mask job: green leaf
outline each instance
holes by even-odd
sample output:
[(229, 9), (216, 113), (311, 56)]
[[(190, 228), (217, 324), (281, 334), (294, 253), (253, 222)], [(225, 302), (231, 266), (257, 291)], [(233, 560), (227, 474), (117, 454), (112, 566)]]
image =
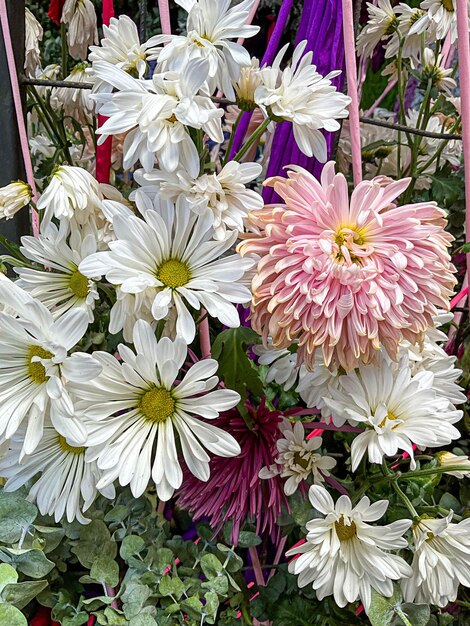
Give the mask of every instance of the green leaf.
[(425, 604), (418, 604), (404, 603), (399, 607), (395, 607), (395, 611), (402, 621), (408, 626), (403, 618), (404, 615), (406, 620), (407, 619), (412, 626), (426, 626), (430, 619), (430, 607)]
[(25, 616), (15, 607), (9, 604), (0, 604), (0, 624), (7, 626), (29, 626)]
[(388, 598), (384, 597), (379, 594), (372, 588), (371, 591), (371, 604), (369, 609), (368, 616), (372, 626), (390, 626), (395, 617), (395, 607), (399, 605), (402, 600), (401, 593), (399, 587), (395, 585), (393, 595)]
[(38, 579), (44, 577), (55, 568), (55, 564), (47, 558), (42, 550), (36, 549), (24, 550), (2, 547), (0, 550), (0, 560), (9, 562), (16, 567), (16, 569), (27, 576)]
[(19, 609), (23, 608), (37, 596), (42, 591), (48, 586), (48, 582), (45, 579), (40, 581), (29, 581), (13, 584), (9, 584), (3, 589), (2, 596), (5, 601), (15, 606)]
[(120, 556), (125, 560), (134, 555), (140, 553), (145, 546), (145, 541), (140, 536), (134, 535), (129, 535), (123, 538), (120, 550)]
[(119, 523), (125, 520), (129, 516), (130, 512), (128, 507), (124, 505), (116, 505), (105, 515), (104, 520), (106, 522), (115, 522)]
[(168, 548), (159, 548), (152, 559), (152, 565), (154, 569), (160, 573), (162, 573), (170, 566), (171, 566), (175, 559), (174, 553)]
[(7, 585), (16, 583), (18, 579), (18, 574), (16, 570), (10, 565), (3, 562), (0, 566), (0, 594)]
[(123, 608), (125, 616), (129, 619), (139, 614), (152, 593), (151, 589), (147, 586), (138, 584), (133, 586), (127, 585), (125, 593), (123, 595), (123, 602), (124, 600)]
[(182, 611), (186, 612), (190, 618), (195, 619), (200, 619), (201, 614), (204, 608), (198, 596), (194, 595), (186, 599), (181, 602), (181, 607)]
[(165, 596), (169, 596), (177, 600), (182, 596), (185, 591), (185, 586), (183, 582), (179, 577), (175, 576), (166, 575), (162, 577), (162, 578), (159, 584), (159, 593)]
[(147, 613), (141, 613), (141, 614), (132, 618), (129, 623), (129, 626), (158, 626), (157, 622), (156, 622), (152, 616)]
[(215, 620), (219, 606), (219, 601), (217, 593), (210, 591), (204, 595), (205, 600), (205, 604), (203, 608), (203, 613), (206, 617), (206, 621), (211, 624), (213, 624)]
[(263, 396), (263, 387), (256, 367), (248, 357), (247, 350), (250, 344), (259, 343), (260, 339), (258, 335), (252, 329), (245, 327), (240, 327), (226, 330), (219, 334), (215, 340), (212, 347), (212, 357), (219, 361), (219, 369), (218, 374), (224, 381), (228, 388), (237, 391), (240, 395), (243, 403), (246, 397), (247, 389), (256, 396)]
[(90, 524), (82, 527), (80, 534), (80, 540), (72, 550), (84, 567), (91, 569), (94, 561), (97, 557), (107, 557), (111, 559), (115, 558), (117, 554), (117, 544), (111, 540), (109, 531), (103, 521), (99, 520), (93, 520)]
[(107, 607), (104, 612), (104, 616), (105, 616), (107, 620), (107, 624), (111, 626), (127, 626), (128, 622), (126, 618), (119, 613), (114, 609), (110, 607)]
[(280, 602), (276, 609), (274, 622), (275, 626), (311, 626), (314, 613), (314, 606), (307, 600), (300, 596), (292, 596), (294, 597), (283, 598)]
[(64, 529), (56, 527), (47, 527), (40, 525), (35, 524), (34, 527), (39, 534), (40, 534), (43, 541), (43, 551), (47, 553), (52, 551), (59, 545), (65, 534)]
[(203, 582), (201, 586), (205, 589), (208, 589), (222, 596), (226, 596), (228, 592), (228, 586), (229, 588), (228, 579), (226, 575), (220, 575), (205, 582)]
[(18, 495), (1, 491), (0, 494), (0, 541), (10, 544), (18, 542), (24, 531), (30, 527), (36, 518), (37, 514), (37, 508), (31, 503), (27, 501)]
[(219, 575), (223, 571), (223, 567), (221, 562), (215, 555), (211, 554), (206, 554), (202, 556), (200, 563), (202, 570), (207, 579), (213, 578)]
[(90, 575), (91, 578), (101, 583), (109, 585), (111, 587), (116, 587), (119, 582), (119, 567), (116, 561), (105, 556), (100, 556), (95, 559), (91, 568)]
[(256, 546), (261, 543), (261, 538), (253, 532), (247, 531), (241, 531), (239, 534), (239, 538), (238, 545), (240, 548), (244, 548)]

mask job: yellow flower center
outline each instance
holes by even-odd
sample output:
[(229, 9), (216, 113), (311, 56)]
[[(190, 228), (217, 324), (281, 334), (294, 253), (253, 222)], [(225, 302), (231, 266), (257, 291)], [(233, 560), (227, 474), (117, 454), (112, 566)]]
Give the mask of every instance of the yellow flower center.
[(394, 421), (398, 419), (392, 412), (388, 412), (386, 417), (380, 422), (379, 427), (382, 428), (385, 424), (387, 420)]
[(453, 0), (441, 0), (442, 5), (445, 9), (447, 11), (452, 13), (456, 11), (455, 10)]
[(177, 122), (177, 119), (175, 114), (173, 114), (168, 118), (165, 120), (169, 122), (171, 123), (173, 123)]
[(191, 277), (191, 273), (187, 264), (177, 259), (170, 259), (164, 262), (158, 269), (155, 277), (162, 282), (165, 286), (173, 289), (179, 287), (186, 285), (189, 281)]
[(301, 452), (296, 452), (294, 455), (293, 459), (295, 464), (300, 466), (301, 467), (305, 470), (307, 470), (309, 464), (309, 460), (303, 456)]
[(85, 447), (75, 447), (68, 444), (65, 438), (61, 435), (59, 435), (58, 438), (58, 443), (61, 449), (65, 452), (67, 452), (78, 455), (83, 454), (85, 451)]
[(51, 352), (39, 346), (34, 345), (30, 345), (28, 349), (26, 360), (28, 375), (33, 382), (40, 384), (46, 382), (49, 378), (46, 373), (44, 365), (39, 361), (32, 361), (33, 357), (38, 357), (42, 359), (49, 359), (55, 356)]
[(69, 286), (73, 293), (79, 298), (84, 299), (88, 296), (89, 290), (88, 282), (88, 278), (86, 277), (77, 270), (72, 273), (70, 277)]
[(362, 233), (354, 230), (348, 227), (342, 227), (335, 233), (334, 240), (334, 244), (336, 244), (336, 251), (334, 248), (335, 260), (339, 262), (345, 261), (349, 252), (349, 257), (352, 263), (360, 263), (360, 257), (353, 253), (358, 250), (357, 248), (365, 245), (365, 239)]
[(344, 516), (342, 515), (339, 520), (335, 524), (335, 529), (338, 537), (340, 541), (347, 541), (351, 539), (356, 536), (356, 527), (355, 522), (351, 521), (350, 525), (345, 524), (344, 520)]
[(162, 387), (150, 389), (142, 396), (138, 405), (140, 410), (146, 419), (152, 422), (162, 423), (173, 416), (175, 408), (175, 401), (171, 394), (167, 389)]

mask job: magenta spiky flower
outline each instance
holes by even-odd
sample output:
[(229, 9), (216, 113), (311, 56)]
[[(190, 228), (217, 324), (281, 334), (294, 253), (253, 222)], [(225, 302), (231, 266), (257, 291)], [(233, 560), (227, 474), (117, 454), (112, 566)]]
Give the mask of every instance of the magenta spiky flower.
[(414, 344), (422, 340), (425, 330), (432, 325), (438, 308), (448, 309), (448, 299), (456, 282), (447, 249), (454, 237), (445, 231), (445, 213), (433, 202), (396, 206), (395, 201), (408, 186), (411, 179), (395, 181), (382, 177), (360, 183), (349, 198), (347, 182), (343, 175), (335, 174), (333, 162), (324, 167), (320, 182), (302, 168), (291, 165), (286, 178), (275, 177), (267, 181), (285, 201), (285, 205), (269, 205), (249, 215), (258, 234), (239, 244), (241, 254), (253, 253), (261, 256), (252, 287), (252, 326), (266, 341), (270, 335), (274, 347), (288, 347), (297, 338), (299, 342), (299, 361), (312, 370), (316, 350), (322, 350), (325, 363), (351, 370), (361, 362), (369, 363), (382, 344), (392, 358), (396, 357), (399, 340), (405, 339)]
[(288, 505), (283, 489), (282, 479), (278, 476), (265, 480), (258, 478), (259, 471), (264, 467), (272, 465), (278, 454), (276, 443), (282, 435), (279, 429), (283, 414), (279, 411), (270, 411), (263, 402), (258, 408), (247, 404), (250, 426), (246, 423), (236, 408), (221, 414), (212, 423), (220, 428), (225, 428), (239, 443), (241, 450), (240, 456), (222, 460), (215, 457), (210, 461), (210, 479), (206, 482), (198, 480), (188, 471), (184, 472), (183, 484), (179, 492), (177, 503), (180, 507), (190, 511), (195, 521), (208, 516), (211, 527), (218, 533), (224, 523), (230, 520), (233, 522), (231, 539), (235, 545), (238, 541), (240, 529), (245, 521), (255, 524), (257, 534), (267, 532), (274, 538), (279, 530), (275, 523), (281, 512), (283, 504)]

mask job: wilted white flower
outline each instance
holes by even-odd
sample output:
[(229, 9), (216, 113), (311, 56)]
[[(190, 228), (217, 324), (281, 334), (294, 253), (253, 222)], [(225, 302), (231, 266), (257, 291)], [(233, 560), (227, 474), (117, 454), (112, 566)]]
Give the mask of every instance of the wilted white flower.
[(36, 78), (36, 73), (41, 64), (39, 44), (43, 37), (43, 29), (32, 12), (25, 6), (25, 58), (24, 67), (26, 75), (31, 78)]
[(297, 422), (292, 426), (287, 420), (280, 427), (283, 437), (276, 442), (279, 455), (275, 460), (275, 464), (261, 469), (258, 476), (263, 479), (268, 479), (278, 475), (287, 479), (284, 485), (284, 491), (287, 496), (292, 495), (298, 488), (301, 482), (312, 478), (315, 484), (323, 483), (324, 477), (330, 475), (329, 471), (336, 466), (336, 460), (329, 456), (321, 454), (322, 438), (317, 436), (306, 440), (304, 428), (301, 422)]
[(22, 181), (16, 181), (0, 188), (0, 219), (10, 219), (20, 210), (29, 204), (32, 198), (32, 194), (30, 186), (26, 183)]
[(94, 6), (92, 0), (65, 0), (62, 12), (61, 22), (68, 25), (67, 40), (68, 49), (71, 56), (86, 60), (88, 53), (88, 47), (92, 44), (98, 44), (97, 20)]
[(311, 583), (319, 601), (332, 594), (337, 605), (341, 607), (360, 599), (367, 613), (370, 606), (372, 588), (381, 596), (390, 597), (393, 593), (393, 581), (402, 579), (411, 575), (411, 569), (402, 558), (387, 551), (407, 547), (407, 541), (402, 536), (412, 524), (411, 520), (402, 519), (384, 526), (372, 526), (367, 522), (374, 522), (381, 518), (387, 510), (389, 503), (383, 499), (371, 505), (369, 498), (363, 497), (353, 509), (350, 497), (343, 495), (335, 502), (324, 487), (313, 485), (309, 491), (309, 498), (313, 507), (326, 517), (313, 519), (305, 524), (308, 532), (305, 543), (286, 552), (286, 556), (301, 555), (289, 564), (289, 572), (298, 575), (298, 585), (302, 588)]
[(385, 53), (385, 58), (391, 58), (397, 56), (401, 38), (403, 39), (402, 58), (410, 58), (416, 62), (419, 58), (421, 49), (422, 33), (425, 29), (425, 21), (422, 21), (417, 33), (415, 25), (421, 18), (427, 18), (430, 26), (431, 22), (428, 18), (427, 11), (401, 3), (400, 3), (393, 8), (398, 20), (398, 28), (393, 33), (386, 46)]
[(447, 451), (442, 451), (437, 453), (438, 462), (440, 467), (461, 467), (461, 470), (451, 470), (443, 473), (454, 476), (461, 479), (470, 477), (470, 458), (464, 455), (457, 455)]
[(452, 91), (457, 87), (456, 81), (451, 77), (453, 73), (453, 68), (445, 68), (442, 64), (442, 55), (440, 54), (436, 57), (435, 52), (429, 48), (425, 48), (424, 51), (422, 61), (422, 81), (425, 85), (429, 81), (431, 81), (434, 87), (450, 96)]
[(274, 382), (282, 387), (286, 392), (295, 385), (299, 374), (299, 369), (297, 365), (297, 354), (287, 349), (280, 349), (272, 347), (272, 342), (270, 339), (266, 348), (264, 345), (255, 345), (253, 348), (254, 353), (259, 357), (258, 361), (260, 365), (266, 365), (270, 366), (266, 376), (266, 383)]
[(152, 38), (154, 42), (169, 42), (160, 53), (158, 58), (161, 69), (182, 72), (191, 59), (202, 59), (208, 62), (202, 65), (205, 71), (204, 81), (207, 81), (210, 93), (219, 88), (228, 98), (234, 99), (235, 95), (232, 83), (238, 80), (241, 67), (250, 65), (250, 56), (243, 46), (230, 40), (251, 37), (259, 32), (259, 26), (245, 25), (255, 0), (243, 0), (231, 8), (231, 0), (176, 0), (188, 13), (186, 35), (163, 35)]
[(370, 57), (373, 53), (378, 43), (395, 33), (398, 27), (398, 20), (389, 0), (378, 0), (377, 5), (367, 2), (368, 21), (360, 33), (357, 40), (357, 49), (359, 54)]
[(89, 218), (100, 206), (103, 198), (98, 181), (83, 168), (61, 165), (55, 171), (50, 182), (41, 196), (37, 204), (38, 210), (44, 210), (42, 221), (44, 227), (48, 225), (53, 217), (69, 220), (73, 218), (80, 224), (86, 223)]
[(451, 511), (446, 518), (440, 519), (423, 516), (412, 526), (415, 549), (412, 565), (412, 576), (402, 582), (404, 601), (431, 604), (443, 607), (456, 600), (459, 583), (470, 588), (470, 519), (465, 519), (458, 523), (451, 523), (453, 512)]
[(239, 163), (235, 161), (229, 161), (218, 173), (204, 174), (195, 178), (181, 168), (172, 173), (162, 170), (154, 170), (143, 176), (145, 180), (157, 184), (162, 197), (176, 203), (180, 197), (185, 199), (193, 211), (200, 214), (209, 209), (213, 216), (214, 237), (218, 240), (224, 239), (228, 230), (244, 231), (244, 219), (250, 211), (258, 210), (263, 207), (263, 199), (259, 194), (252, 190), (246, 188), (246, 184), (256, 179), (261, 172), (262, 168), (258, 163)]
[(334, 71), (323, 77), (316, 70), (316, 66), (312, 64), (313, 52), (303, 54), (308, 41), (302, 41), (294, 50), (291, 66), (282, 71), (279, 68), (288, 46), (281, 49), (271, 67), (267, 67), (262, 70), (262, 84), (255, 90), (255, 102), (266, 111), (266, 115), (272, 116), (277, 120), (286, 120), (292, 122), (294, 138), (300, 150), (308, 156), (315, 156), (321, 163), (327, 160), (327, 147), (326, 140), (320, 129), (332, 132), (340, 129), (340, 125), (337, 120), (348, 116), (347, 108), (351, 98), (338, 92), (330, 80), (339, 75), (341, 71)]
[[(67, 116), (85, 123), (89, 123), (94, 110), (94, 103), (91, 97), (90, 89), (66, 87), (53, 87), (51, 97), (51, 103), (55, 108), (63, 110)], [(93, 74), (87, 70), (88, 66), (84, 63), (79, 63), (72, 69), (70, 73), (65, 79), (66, 82), (91, 83), (94, 81)]]
[(416, 32), (423, 32), (428, 26), (430, 21), (433, 28), (433, 34), (436, 39), (444, 39), (449, 32), (451, 33), (451, 43), (455, 42), (457, 38), (456, 0), (424, 0), (420, 5), (421, 9), (428, 13), (419, 19), (415, 25)]
[(235, 95), (238, 107), (240, 111), (253, 111), (257, 106), (255, 99), (255, 94), (256, 90), (262, 83), (262, 74), (259, 65), (259, 60), (253, 57), (250, 65), (241, 67), (240, 71), (240, 75), (238, 79), (234, 84)]

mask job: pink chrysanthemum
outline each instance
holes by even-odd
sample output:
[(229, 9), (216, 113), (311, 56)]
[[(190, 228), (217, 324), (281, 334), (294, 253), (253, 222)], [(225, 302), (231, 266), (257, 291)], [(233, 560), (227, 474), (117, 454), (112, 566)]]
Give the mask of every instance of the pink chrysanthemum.
[(453, 237), (445, 231), (445, 213), (432, 202), (397, 207), (393, 202), (408, 186), (410, 179), (395, 181), (382, 177), (360, 183), (355, 189), (349, 202), (347, 182), (343, 175), (335, 174), (333, 162), (324, 167), (320, 182), (302, 168), (291, 165), (286, 178), (275, 177), (267, 181), (284, 200), (286, 205), (268, 205), (248, 217), (259, 234), (239, 244), (241, 254), (254, 253), (262, 256), (253, 281), (252, 326), (266, 340), (271, 335), (274, 347), (286, 347), (299, 338), (299, 361), (313, 369), (315, 351), (321, 346), (325, 363), (352, 369), (360, 362), (369, 363), (382, 344), (392, 358), (396, 358), (398, 342), (404, 338), (414, 344), (422, 340), (424, 331), (432, 325), (438, 308), (446, 309), (455, 281), (448, 251)]
[(260, 479), (258, 474), (263, 467), (272, 465), (278, 454), (276, 442), (283, 435), (279, 429), (282, 419), (282, 413), (278, 411), (269, 411), (264, 402), (258, 407), (247, 406), (252, 428), (248, 427), (238, 411), (234, 409), (221, 414), (212, 423), (218, 427), (227, 429), (240, 445), (241, 455), (228, 459), (213, 458), (210, 463), (210, 479), (206, 482), (200, 481), (185, 469), (183, 483), (179, 491), (177, 503), (181, 508), (189, 509), (195, 521), (209, 516), (211, 526), (217, 533), (224, 523), (230, 520), (233, 522), (231, 538), (234, 544), (238, 543), (240, 529), (245, 521), (255, 524), (257, 535), (266, 531), (273, 537), (280, 531), (275, 522), (281, 513), (283, 504), (288, 506), (284, 492), (282, 479), (278, 476), (265, 480)]

